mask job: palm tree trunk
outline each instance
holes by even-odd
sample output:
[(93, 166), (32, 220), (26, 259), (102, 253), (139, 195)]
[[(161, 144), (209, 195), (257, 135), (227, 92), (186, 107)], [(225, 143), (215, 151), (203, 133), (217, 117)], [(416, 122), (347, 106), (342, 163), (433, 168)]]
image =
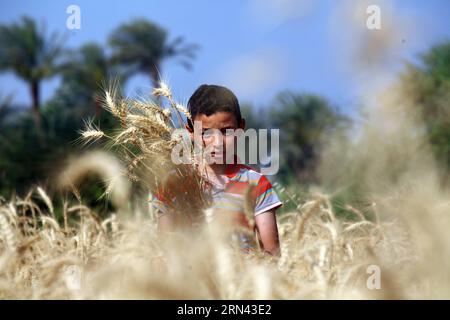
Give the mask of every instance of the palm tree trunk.
[(153, 87), (155, 88), (159, 87), (159, 75), (158, 71), (159, 69), (157, 65), (153, 65), (150, 71), (150, 74), (152, 82)]
[(95, 116), (97, 119), (100, 118), (102, 110), (101, 99), (97, 93), (94, 93), (93, 98), (95, 109)]
[(40, 131), (41, 127), (40, 106), (40, 98), (39, 85), (39, 81), (32, 81), (31, 83), (31, 87), (32, 105), (32, 109), (34, 117), (35, 124), (38, 131)]

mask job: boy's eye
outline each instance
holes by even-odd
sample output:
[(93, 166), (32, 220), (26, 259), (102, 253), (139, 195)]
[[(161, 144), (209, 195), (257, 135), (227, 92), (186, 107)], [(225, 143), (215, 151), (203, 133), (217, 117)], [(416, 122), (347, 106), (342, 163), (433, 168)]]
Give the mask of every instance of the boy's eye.
[(210, 138), (214, 136), (214, 132), (211, 130), (206, 131), (202, 132), (203, 139), (204, 138)]
[[(203, 139), (204, 138), (210, 138), (214, 136), (218, 131), (219, 130), (206, 130), (202, 132)], [(234, 130), (232, 129), (226, 128), (228, 129), (220, 129), (219, 132), (224, 136), (233, 136), (234, 134)]]

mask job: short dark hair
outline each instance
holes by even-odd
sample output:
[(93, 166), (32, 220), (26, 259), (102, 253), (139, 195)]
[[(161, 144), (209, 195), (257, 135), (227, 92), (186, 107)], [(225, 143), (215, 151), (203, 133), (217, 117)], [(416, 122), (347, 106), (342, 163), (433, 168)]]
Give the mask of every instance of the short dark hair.
[(238, 125), (242, 121), (239, 103), (237, 98), (232, 91), (223, 86), (203, 84), (197, 88), (188, 101), (188, 108), (192, 118), (192, 121), (188, 120), (189, 127), (193, 128), (193, 124), (192, 122), (198, 114), (204, 114), (208, 116), (217, 112), (230, 112), (235, 116)]

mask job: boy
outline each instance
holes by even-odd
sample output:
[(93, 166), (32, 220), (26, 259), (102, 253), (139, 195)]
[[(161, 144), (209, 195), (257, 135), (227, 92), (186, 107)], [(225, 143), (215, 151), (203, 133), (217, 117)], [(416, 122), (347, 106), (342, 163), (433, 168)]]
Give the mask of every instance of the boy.
[[(249, 187), (252, 186), (251, 198), (254, 217), (255, 229), (265, 252), (274, 255), (279, 255), (279, 243), (276, 219), (276, 211), (282, 204), (267, 178), (249, 167), (238, 163), (238, 158), (233, 156), (236, 136), (229, 134), (230, 130), (245, 129), (245, 120), (241, 116), (240, 107), (236, 96), (227, 88), (220, 86), (202, 84), (193, 94), (189, 100), (188, 107), (194, 122), (188, 120), (187, 128), (193, 140), (195, 135), (194, 128), (201, 128), (200, 138), (204, 148), (210, 151), (210, 159), (201, 172), (210, 186), (209, 191), (213, 200), (212, 209), (216, 212), (222, 212), (236, 219), (238, 223), (245, 220), (244, 208), (247, 197), (245, 194)], [(163, 231), (172, 229), (174, 225), (173, 220), (162, 198), (157, 195), (152, 204), (160, 213), (158, 219), (158, 228)]]

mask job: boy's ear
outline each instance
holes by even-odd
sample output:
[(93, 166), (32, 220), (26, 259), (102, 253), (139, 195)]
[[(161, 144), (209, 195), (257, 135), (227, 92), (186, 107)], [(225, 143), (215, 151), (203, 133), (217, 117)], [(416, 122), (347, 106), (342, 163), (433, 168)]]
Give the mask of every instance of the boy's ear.
[(194, 138), (193, 132), (194, 133), (192, 128), (187, 124), (186, 123), (185, 127), (188, 132), (191, 139), (192, 141)]
[(244, 118), (242, 118), (238, 126), (239, 129), (245, 130), (245, 128), (246, 122)]

